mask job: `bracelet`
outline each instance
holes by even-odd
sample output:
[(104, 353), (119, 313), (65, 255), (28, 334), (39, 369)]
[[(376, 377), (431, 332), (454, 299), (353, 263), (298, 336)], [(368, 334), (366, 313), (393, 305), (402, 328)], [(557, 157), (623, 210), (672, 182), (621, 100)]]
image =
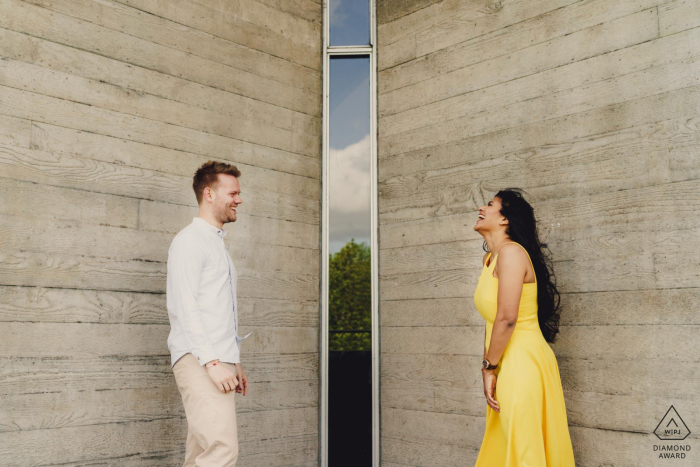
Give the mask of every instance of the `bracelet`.
[(216, 361), (212, 363), (211, 366), (209, 366), (209, 364), (206, 365), (208, 369), (210, 367), (212, 366), (216, 366), (219, 362), (220, 361)]

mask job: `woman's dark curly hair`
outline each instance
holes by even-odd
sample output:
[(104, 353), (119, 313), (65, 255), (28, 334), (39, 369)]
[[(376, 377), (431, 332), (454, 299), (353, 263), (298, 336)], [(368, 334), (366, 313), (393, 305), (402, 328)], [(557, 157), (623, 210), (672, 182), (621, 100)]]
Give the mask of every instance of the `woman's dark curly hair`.
[[(554, 343), (559, 330), (559, 322), (560, 294), (557, 289), (550, 255), (544, 255), (544, 249), (550, 250), (547, 244), (540, 242), (533, 207), (522, 197), (523, 190), (516, 188), (507, 188), (498, 192), (495, 196), (499, 198), (501, 203), (500, 214), (509, 220), (506, 232), (512, 240), (522, 245), (528, 252), (532, 261), (537, 281), (538, 318), (541, 331), (547, 342)], [(483, 249), (488, 252), (486, 241)]]

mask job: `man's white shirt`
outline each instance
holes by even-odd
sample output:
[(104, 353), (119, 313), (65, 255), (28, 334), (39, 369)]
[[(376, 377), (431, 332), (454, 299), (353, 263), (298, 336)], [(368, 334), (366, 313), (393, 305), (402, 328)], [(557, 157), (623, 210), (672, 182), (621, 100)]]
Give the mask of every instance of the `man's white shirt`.
[(202, 366), (212, 360), (218, 359), (223, 362), (239, 363), (241, 342), (252, 333), (247, 334), (243, 337), (238, 336), (238, 311), (236, 295), (237, 277), (236, 270), (224, 243), (225, 231), (212, 225), (202, 218), (194, 217), (192, 223), (180, 231), (172, 241), (168, 252), (166, 299), (171, 329), (167, 342), (171, 355), (171, 369), (185, 353), (192, 353)]

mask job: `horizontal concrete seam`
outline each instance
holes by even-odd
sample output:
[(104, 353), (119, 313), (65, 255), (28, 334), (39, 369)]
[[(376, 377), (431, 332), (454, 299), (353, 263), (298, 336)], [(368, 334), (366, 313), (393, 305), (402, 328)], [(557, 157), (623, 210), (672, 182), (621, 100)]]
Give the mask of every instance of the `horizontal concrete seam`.
[(95, 55), (104, 57), (108, 59), (155, 72), (164, 75), (206, 87), (229, 93), (233, 95), (237, 95), (243, 98), (282, 108), (294, 112), (310, 116), (316, 118), (320, 118), (320, 115), (309, 114), (297, 110), (291, 109), (272, 103), (253, 98), (245, 95), (236, 93), (229, 90), (191, 80), (183, 77), (170, 74), (157, 69), (117, 59), (108, 55), (61, 42), (47, 39), (41, 36), (36, 36), (20, 30), (8, 29), (8, 30), (19, 33), (45, 41), (50, 42), (78, 50)]
[[(561, 35), (553, 37), (544, 41), (529, 45), (523, 48), (486, 59), (478, 62), (472, 63), (463, 68), (486, 62), (501, 57), (524, 50), (580, 32), (597, 27), (601, 25), (609, 23), (619, 19), (626, 18), (645, 11), (651, 11), (656, 9), (656, 7), (652, 7), (644, 10), (640, 10), (630, 14), (617, 17), (610, 20), (599, 23)], [(578, 2), (555, 9), (537, 16), (502, 28), (450, 46), (445, 49), (440, 49), (401, 64), (411, 63), (409, 62), (438, 53), (451, 47), (456, 47), (464, 43), (477, 38), (510, 28), (518, 24), (533, 20), (558, 10), (580, 4), (587, 0), (579, 0)], [(408, 86), (415, 85), (422, 82), (463, 69), (459, 68), (454, 70), (406, 85), (386, 91), (380, 94), (384, 94), (398, 90)], [(378, 71), (381, 72), (394, 68), (396, 66)], [(654, 40), (658, 39), (658, 35)]]
[[(272, 149), (306, 158), (312, 161), (319, 160), (314, 156), (298, 153), (282, 148), (262, 145), (262, 144), (206, 131), (166, 122), (143, 116), (129, 113), (123, 111), (115, 110), (88, 103), (61, 97), (57, 97), (36, 92), (24, 88), (5, 85), (0, 85), (0, 88), (4, 87), (11, 89), (15, 89), (23, 92), (71, 103), (90, 107), (104, 111), (118, 114), (154, 122), (158, 124), (189, 130), (204, 134), (244, 143), (259, 147)], [(37, 123), (43, 123), (56, 126), (61, 126), (53, 123), (48, 123), (41, 121), (37, 121)], [(132, 140), (126, 140), (142, 144), (150, 144)], [(75, 129), (71, 127), (62, 127), (64, 128)], [(102, 133), (88, 132), (95, 134), (100, 134)], [(115, 137), (110, 135), (103, 135), (106, 136)], [(267, 169), (271, 171), (276, 169)], [(181, 151), (184, 152), (192, 152), (190, 151)], [(15, 118), (23, 118), (17, 117), (11, 116)]]

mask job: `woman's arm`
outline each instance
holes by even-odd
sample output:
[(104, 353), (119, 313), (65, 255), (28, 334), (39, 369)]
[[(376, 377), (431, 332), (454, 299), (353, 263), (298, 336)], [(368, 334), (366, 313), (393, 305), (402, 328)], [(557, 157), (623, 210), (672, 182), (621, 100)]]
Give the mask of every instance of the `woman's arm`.
[(498, 305), (497, 314), (493, 326), (489, 350), (485, 356), (491, 364), (498, 364), (507, 345), (515, 329), (524, 280), (529, 262), (527, 255), (520, 247), (516, 246), (508, 248), (506, 244), (500, 250), (496, 266), (498, 274), (498, 296), (497, 301)]
[[(487, 337), (486, 326), (485, 328), (484, 349), (484, 354), (483, 358), (486, 358), (487, 351), (486, 346), (486, 335)], [(488, 257), (489, 253), (487, 252), (484, 256), (482, 260), (482, 266), (485, 266), (486, 258)]]

